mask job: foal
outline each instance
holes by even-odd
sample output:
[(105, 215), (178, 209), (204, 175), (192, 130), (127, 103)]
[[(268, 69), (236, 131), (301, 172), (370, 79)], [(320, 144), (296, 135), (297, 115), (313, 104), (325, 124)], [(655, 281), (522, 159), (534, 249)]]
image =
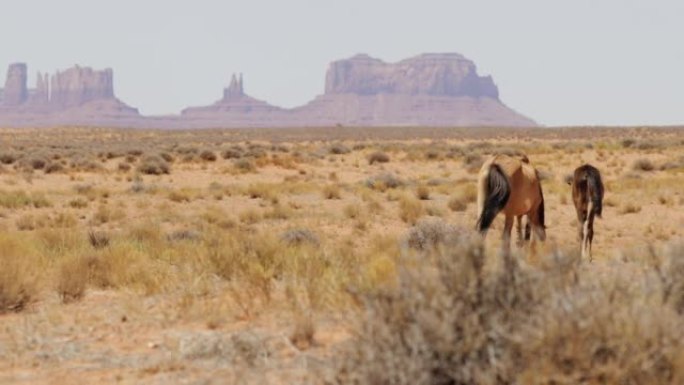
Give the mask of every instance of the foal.
[(496, 155), (484, 163), (480, 171), (478, 179), (478, 215), (477, 228), (484, 236), (498, 213), (503, 212), (506, 217), (503, 234), (503, 250), (507, 255), (510, 251), (510, 243), (512, 227), (516, 218), (526, 215), (536, 236), (541, 241), (545, 240), (544, 209), (544, 200), (541, 186), (537, 172), (528, 162), (519, 158), (505, 155)]
[(588, 257), (591, 262), (592, 259), (591, 249), (594, 232), (593, 225), (595, 216), (601, 217), (602, 211), (602, 203), (604, 192), (604, 188), (599, 170), (588, 164), (586, 164), (577, 168), (574, 172), (572, 180), (568, 182), (572, 187), (572, 196), (578, 219), (578, 234), (581, 241), (581, 252), (582, 258)]

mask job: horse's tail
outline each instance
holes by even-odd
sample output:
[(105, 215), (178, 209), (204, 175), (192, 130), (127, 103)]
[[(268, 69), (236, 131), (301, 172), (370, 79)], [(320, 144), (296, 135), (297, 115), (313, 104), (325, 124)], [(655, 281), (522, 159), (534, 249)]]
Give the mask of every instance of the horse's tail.
[(546, 229), (545, 222), (545, 208), (543, 190), (542, 191), (541, 183), (539, 183), (540, 204), (537, 210), (537, 218), (538, 224), (542, 229)]
[(586, 177), (587, 185), (587, 192), (592, 203), (592, 211), (600, 218), (602, 214), (602, 202), (604, 194), (604, 188), (599, 171), (595, 168), (587, 173)]
[(505, 174), (499, 165), (491, 164), (488, 169), (480, 174), (478, 184), (478, 200), (479, 218), (477, 222), (477, 230), (481, 233), (485, 233), (491, 225), (496, 216), (506, 205), (509, 199), (511, 191), (511, 187)]

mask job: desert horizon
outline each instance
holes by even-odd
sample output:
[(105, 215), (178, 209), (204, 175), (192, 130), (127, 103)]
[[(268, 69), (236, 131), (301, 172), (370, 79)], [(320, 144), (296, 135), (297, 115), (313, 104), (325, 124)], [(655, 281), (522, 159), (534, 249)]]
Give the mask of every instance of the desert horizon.
[(0, 384), (55, 384), (557, 385), (564, 384), (674, 385), (684, 383), (684, 188), (684, 50), (675, 40), (684, 33), (684, 3), (673, 0), (642, 2), (441, 1), (217, 1), (120, 0), (116, 2), (26, 0), (4, 4), (0, 35), (0, 175)]

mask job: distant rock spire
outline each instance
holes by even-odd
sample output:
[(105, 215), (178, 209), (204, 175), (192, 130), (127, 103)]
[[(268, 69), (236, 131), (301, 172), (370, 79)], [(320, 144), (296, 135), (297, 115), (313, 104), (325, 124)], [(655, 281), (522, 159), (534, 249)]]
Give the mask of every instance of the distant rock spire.
[(49, 102), (49, 78), (47, 72), (44, 76), (38, 71), (37, 76), (36, 88), (32, 95), (31, 94), (30, 102), (34, 104), (44, 105)]
[(243, 78), (241, 73), (238, 81), (236, 74), (232, 74), (231, 81), (229, 87), (224, 89), (224, 99), (236, 99), (244, 97), (244, 92), (242, 84)]
[(28, 99), (27, 78), (27, 67), (25, 63), (14, 63), (8, 67), (3, 97), (3, 104), (7, 106), (18, 106), (24, 103)]

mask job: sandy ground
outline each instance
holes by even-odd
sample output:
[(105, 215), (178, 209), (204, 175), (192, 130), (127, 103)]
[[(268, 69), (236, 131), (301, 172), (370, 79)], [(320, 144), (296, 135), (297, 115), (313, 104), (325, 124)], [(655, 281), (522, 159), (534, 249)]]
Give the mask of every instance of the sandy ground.
[[(252, 199), (243, 191), (258, 182), (282, 187), (278, 201), (293, 210), (290, 218), (283, 220), (265, 218), (249, 224), (251, 231), (279, 233), (294, 227), (313, 229), (328, 245), (350, 240), (358, 250), (366, 249), (378, 236), (400, 239), (411, 226), (400, 218), (397, 194), (413, 195), (417, 185), (428, 186), (431, 199), (419, 202), (451, 224), (473, 229), (477, 214), (471, 201), (465, 211), (451, 211), (447, 204), (455, 192), (475, 183), (476, 171), (465, 168), (463, 157), (446, 158), (444, 151), (451, 146), (466, 146), (473, 138), (393, 138), (385, 140), (381, 137), (365, 143), (367, 147), (337, 156), (326, 152), (332, 141), (284, 141), (287, 146), (318, 155), (289, 168), (268, 163), (249, 173), (234, 172), (232, 160), (182, 162), (177, 158), (169, 175), (145, 175), (135, 182), (135, 171), (117, 172), (121, 157), (104, 161), (101, 171), (67, 171), (50, 174), (37, 171), (29, 175), (5, 166), (0, 178), (0, 190), (43, 194), (53, 203), (47, 208), (0, 208), (0, 228), (4, 234), (39, 234), (41, 228), (20, 231), (17, 224), (26, 215), (50, 217), (65, 211), (77, 219), (70, 231), (86, 236), (87, 229), (122, 234), (130, 227), (157, 218), (164, 232), (198, 229), (198, 216), (208, 212), (221, 212), (241, 227), (241, 213), (251, 210), (266, 212), (271, 205), (262, 199)], [(0, 314), (0, 383), (38, 384), (105, 383), (184, 383), (191, 384), (236, 383), (319, 383), (334, 364), (336, 349), (349, 339), (354, 312), (345, 307), (319, 309), (312, 314), (316, 331), (312, 346), (296, 346), (290, 338), (293, 330), (293, 313), (284, 303), (282, 290), (276, 288), (276, 298), (246, 319), (235, 311), (234, 298), (226, 292), (226, 283), (215, 277), (205, 281), (207, 289), (187, 306), (181, 306), (187, 293), (176, 289), (147, 294), (129, 288), (107, 289), (88, 287), (84, 299), (64, 305), (49, 284), (42, 286), (37, 299), (21, 312)], [(595, 224), (594, 261), (584, 268), (611, 270), (620, 260), (639, 260), (641, 251), (680, 238), (684, 224), (684, 167), (661, 171), (635, 171), (632, 164), (643, 157), (658, 165), (681, 158), (684, 134), (677, 130), (649, 135), (649, 140), (663, 140), (667, 145), (654, 149), (623, 148), (619, 137), (598, 139), (590, 149), (583, 145), (587, 140), (529, 135), (529, 140), (490, 138), (496, 147), (520, 147), (528, 153), (532, 164), (544, 173), (548, 241), (543, 245), (537, 259), (555, 249), (577, 250), (576, 219), (569, 188), (562, 179), (585, 161), (601, 168), (606, 186), (604, 215)], [(390, 172), (407, 183), (402, 189), (382, 192), (364, 188), (367, 178)], [(363, 223), (345, 215), (345, 207), (364, 204), (364, 193), (383, 206), (380, 212), (363, 211)], [(71, 207), (69, 201), (88, 195), (78, 192), (79, 186), (87, 186), (98, 195), (84, 208)], [(486, 242), (493, 256), (497, 255), (502, 219), (498, 218)], [(155, 149), (165, 143), (157, 132), (138, 138), (140, 148)], [(93, 216), (102, 204), (121, 214), (104, 223), (93, 223)], [(391, 162), (370, 165), (366, 157), (375, 150), (388, 152)], [(4, 147), (31, 141), (15, 131), (4, 133)], [(331, 183), (339, 187), (340, 199), (325, 199), (320, 190)], [(104, 149), (119, 136), (115, 133), (94, 135)], [(132, 184), (141, 183), (157, 192), (144, 194), (131, 193)], [(174, 191), (186, 191), (193, 198), (177, 202), (168, 197)], [(434, 159), (424, 156), (432, 147), (439, 150)], [(219, 184), (222, 192), (220, 201), (213, 192)], [(192, 136), (196, 142), (213, 143), (213, 135), (203, 141)], [(357, 141), (346, 139), (344, 144), (351, 149)], [(533, 262), (523, 249), (519, 256)], [(68, 131), (60, 140), (69, 141)]]

